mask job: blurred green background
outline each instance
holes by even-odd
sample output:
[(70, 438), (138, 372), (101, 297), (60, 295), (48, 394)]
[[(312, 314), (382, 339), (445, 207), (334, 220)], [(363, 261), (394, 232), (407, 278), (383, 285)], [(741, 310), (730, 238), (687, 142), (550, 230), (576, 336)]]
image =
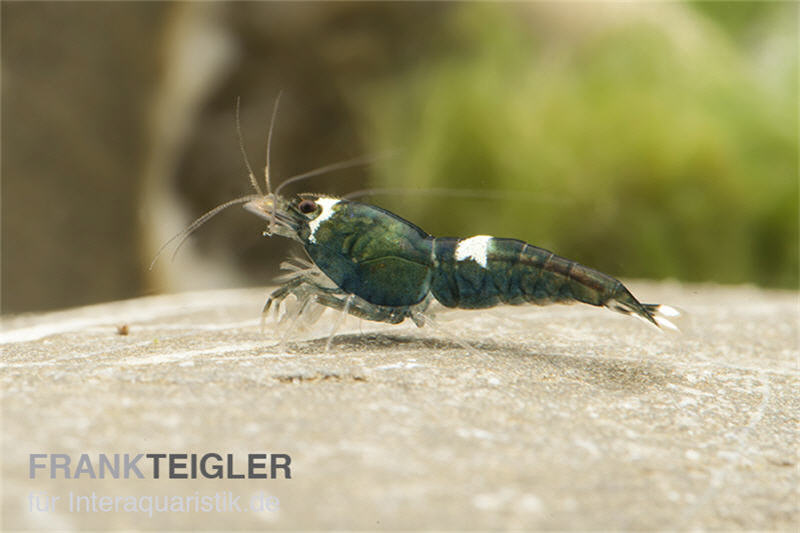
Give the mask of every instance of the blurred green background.
[(162, 260), (152, 272), (146, 268), (161, 243), (207, 209), (249, 191), (233, 125), (234, 99), (241, 96), (243, 131), (253, 167), (262, 167), (266, 124), (276, 94), (284, 91), (273, 148), (273, 175), (279, 179), (359, 154), (395, 153), (372, 166), (317, 178), (294, 189), (343, 194), (366, 187), (400, 189), (406, 192), (367, 197), (440, 236), (487, 234), (522, 239), (616, 276), (703, 282), (742, 283), (797, 289), (798, 265), (798, 5), (790, 2), (536, 3), (159, 3), (2, 3), (3, 130), (2, 189), (2, 311), (9, 312), (49, 309), (175, 290), (269, 284), (292, 245), (260, 237), (261, 223), (235, 207), (203, 227), (174, 260)]
[[(422, 65), (402, 80), (385, 83), (369, 110), (379, 147), (395, 143), (408, 149), (374, 178), (381, 187), (484, 189), (513, 192), (505, 200), (458, 205), (441, 197), (419, 196), (404, 212), (428, 230), (441, 234), (462, 235), (467, 231), (518, 237), (603, 270), (625, 276), (733, 283), (751, 282), (773, 287), (798, 286), (798, 91), (796, 6), (774, 3), (696, 3), (681, 12), (615, 18), (619, 13), (598, 13), (598, 22), (566, 36), (557, 27), (546, 27), (504, 5), (471, 4), (454, 13), (447, 30), (471, 39), (459, 53)], [(395, 200), (381, 199), (397, 209), (404, 209)]]

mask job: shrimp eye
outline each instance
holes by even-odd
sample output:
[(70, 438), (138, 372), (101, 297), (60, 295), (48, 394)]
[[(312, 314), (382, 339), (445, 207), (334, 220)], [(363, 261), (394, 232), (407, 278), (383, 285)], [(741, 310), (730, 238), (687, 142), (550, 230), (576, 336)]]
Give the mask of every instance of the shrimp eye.
[(298, 209), (301, 213), (305, 214), (309, 214), (313, 212), (317, 209), (317, 204), (313, 200), (307, 199), (303, 199), (298, 205)]

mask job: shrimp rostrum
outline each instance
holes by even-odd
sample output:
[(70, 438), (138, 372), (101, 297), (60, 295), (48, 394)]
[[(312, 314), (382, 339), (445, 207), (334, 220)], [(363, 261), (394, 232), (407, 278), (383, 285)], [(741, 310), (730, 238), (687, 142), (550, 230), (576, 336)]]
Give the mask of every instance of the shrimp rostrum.
[(272, 305), (279, 305), (288, 295), (294, 295), (303, 309), (312, 301), (369, 320), (397, 324), (410, 317), (419, 327), (426, 323), (425, 311), (434, 299), (449, 308), (480, 309), (502, 304), (518, 305), (580, 302), (609, 309), (641, 318), (657, 326), (676, 327), (665, 317), (678, 314), (672, 307), (640, 303), (620, 281), (603, 273), (519, 240), (480, 235), (467, 238), (434, 237), (408, 221), (380, 207), (325, 195), (301, 194), (289, 198), (268, 194), (248, 201), (243, 207), (270, 222), (265, 236), (278, 235), (299, 241), (312, 262), (304, 266), (296, 266), (283, 285), (272, 293), (265, 307), (265, 313)]

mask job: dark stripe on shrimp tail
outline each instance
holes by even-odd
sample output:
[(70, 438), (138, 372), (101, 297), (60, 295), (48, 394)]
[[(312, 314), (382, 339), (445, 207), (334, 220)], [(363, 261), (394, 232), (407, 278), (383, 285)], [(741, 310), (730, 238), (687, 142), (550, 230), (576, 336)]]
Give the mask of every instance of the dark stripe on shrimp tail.
[[(532, 263), (540, 262), (542, 257), (547, 257), (542, 265), (539, 284), (548, 285), (553, 295), (553, 301), (567, 303), (572, 300), (596, 306), (603, 306), (618, 312), (639, 317), (657, 326), (659, 322), (654, 318), (660, 306), (653, 304), (641, 304), (620, 281), (604, 273), (556, 255), (546, 250), (528, 245), (525, 256)], [(534, 299), (532, 303), (547, 304), (547, 300), (540, 302)]]
[(555, 255), (547, 251), (529, 245), (526, 249), (531, 248), (535, 250), (532, 255), (537, 256), (537, 261), (546, 254), (549, 258), (542, 267), (545, 272), (540, 276), (555, 287), (560, 282), (554, 301), (567, 303), (570, 299), (597, 306), (603, 306), (618, 312), (639, 318), (657, 327), (678, 330), (677, 326), (670, 320), (680, 315), (679, 311), (669, 306), (657, 304), (643, 304), (618, 280), (601, 272)]
[(524, 245), (519, 262), (524, 271), (523, 286), (528, 302), (543, 306), (554, 302), (567, 303), (575, 301), (597, 306), (602, 306), (621, 290), (626, 290), (619, 281), (603, 273), (557, 255), (547, 250), (530, 245)]

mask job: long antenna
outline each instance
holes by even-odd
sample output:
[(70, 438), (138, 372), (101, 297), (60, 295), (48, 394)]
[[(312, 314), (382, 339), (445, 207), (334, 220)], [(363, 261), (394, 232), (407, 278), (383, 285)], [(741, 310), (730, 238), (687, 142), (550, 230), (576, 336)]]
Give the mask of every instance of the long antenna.
[(311, 177), (326, 173), (344, 169), (366, 165), (370, 164), (387, 156), (385, 155), (365, 155), (331, 164), (320, 167), (289, 178), (282, 182), (275, 191), (276, 195), (286, 186)]
[(187, 227), (172, 237), (159, 248), (148, 269), (151, 270), (159, 258), (169, 245), (177, 239), (181, 238), (173, 252), (172, 256), (173, 260), (182, 246), (191, 234), (211, 218), (223, 210), (233, 205), (244, 203), (261, 197), (254, 195), (246, 196), (231, 200), (219, 205), (200, 216)]
[(510, 190), (470, 189), (436, 188), (418, 188), (414, 189), (392, 188), (379, 188), (360, 189), (346, 194), (340, 197), (345, 200), (351, 200), (366, 196), (382, 195), (401, 196), (438, 196), (448, 198), (461, 198), (487, 200), (500, 200), (523, 201), (529, 202), (531, 197), (535, 203), (562, 205), (570, 205), (574, 203), (557, 195), (532, 191)]
[(269, 171), (271, 158), (270, 159), (271, 151), (272, 137), (279, 105), (283, 91), (281, 90), (278, 94), (274, 103), (272, 116), (271, 117), (268, 135), (266, 151), (265, 178), (268, 195), (271, 193), (271, 187)]
[[(149, 267), (150, 271), (157, 261), (171, 243), (178, 239), (178, 243), (172, 255), (173, 259), (191, 234), (211, 218), (230, 206), (264, 198), (266, 195), (271, 195), (275, 201), (275, 196), (271, 191), (269, 172), (270, 150), (272, 134), (281, 94), (279, 93), (274, 105), (268, 136), (266, 152), (265, 183), (268, 191), (265, 195), (257, 181), (246, 153), (241, 127), (240, 114), (240, 98), (236, 97), (235, 114), (236, 130), (240, 148), (248, 173), (250, 181), (257, 194), (253, 194), (231, 200), (217, 206), (200, 216), (187, 227), (172, 237), (159, 248)], [(277, 224), (276, 219), (275, 205), (273, 201), (273, 208), (272, 219), (270, 223), (270, 230)]]
[(277, 193), (272, 192), (269, 170), (270, 168), (272, 137), (280, 101), (283, 91), (281, 90), (278, 94), (275, 101), (269, 127), (266, 150), (265, 175), (265, 182), (267, 195), (272, 195), (272, 215), (268, 230), (271, 235), (276, 224), (276, 215)]
[[(248, 173), (250, 181), (254, 189), (261, 196), (265, 196), (259, 185), (256, 179), (248, 158), (244, 145), (243, 135), (242, 135), (240, 119), (240, 97), (237, 96), (235, 106), (235, 116), (236, 128), (240, 151), (243, 157)], [(267, 180), (267, 186), (269, 186), (269, 182)]]

